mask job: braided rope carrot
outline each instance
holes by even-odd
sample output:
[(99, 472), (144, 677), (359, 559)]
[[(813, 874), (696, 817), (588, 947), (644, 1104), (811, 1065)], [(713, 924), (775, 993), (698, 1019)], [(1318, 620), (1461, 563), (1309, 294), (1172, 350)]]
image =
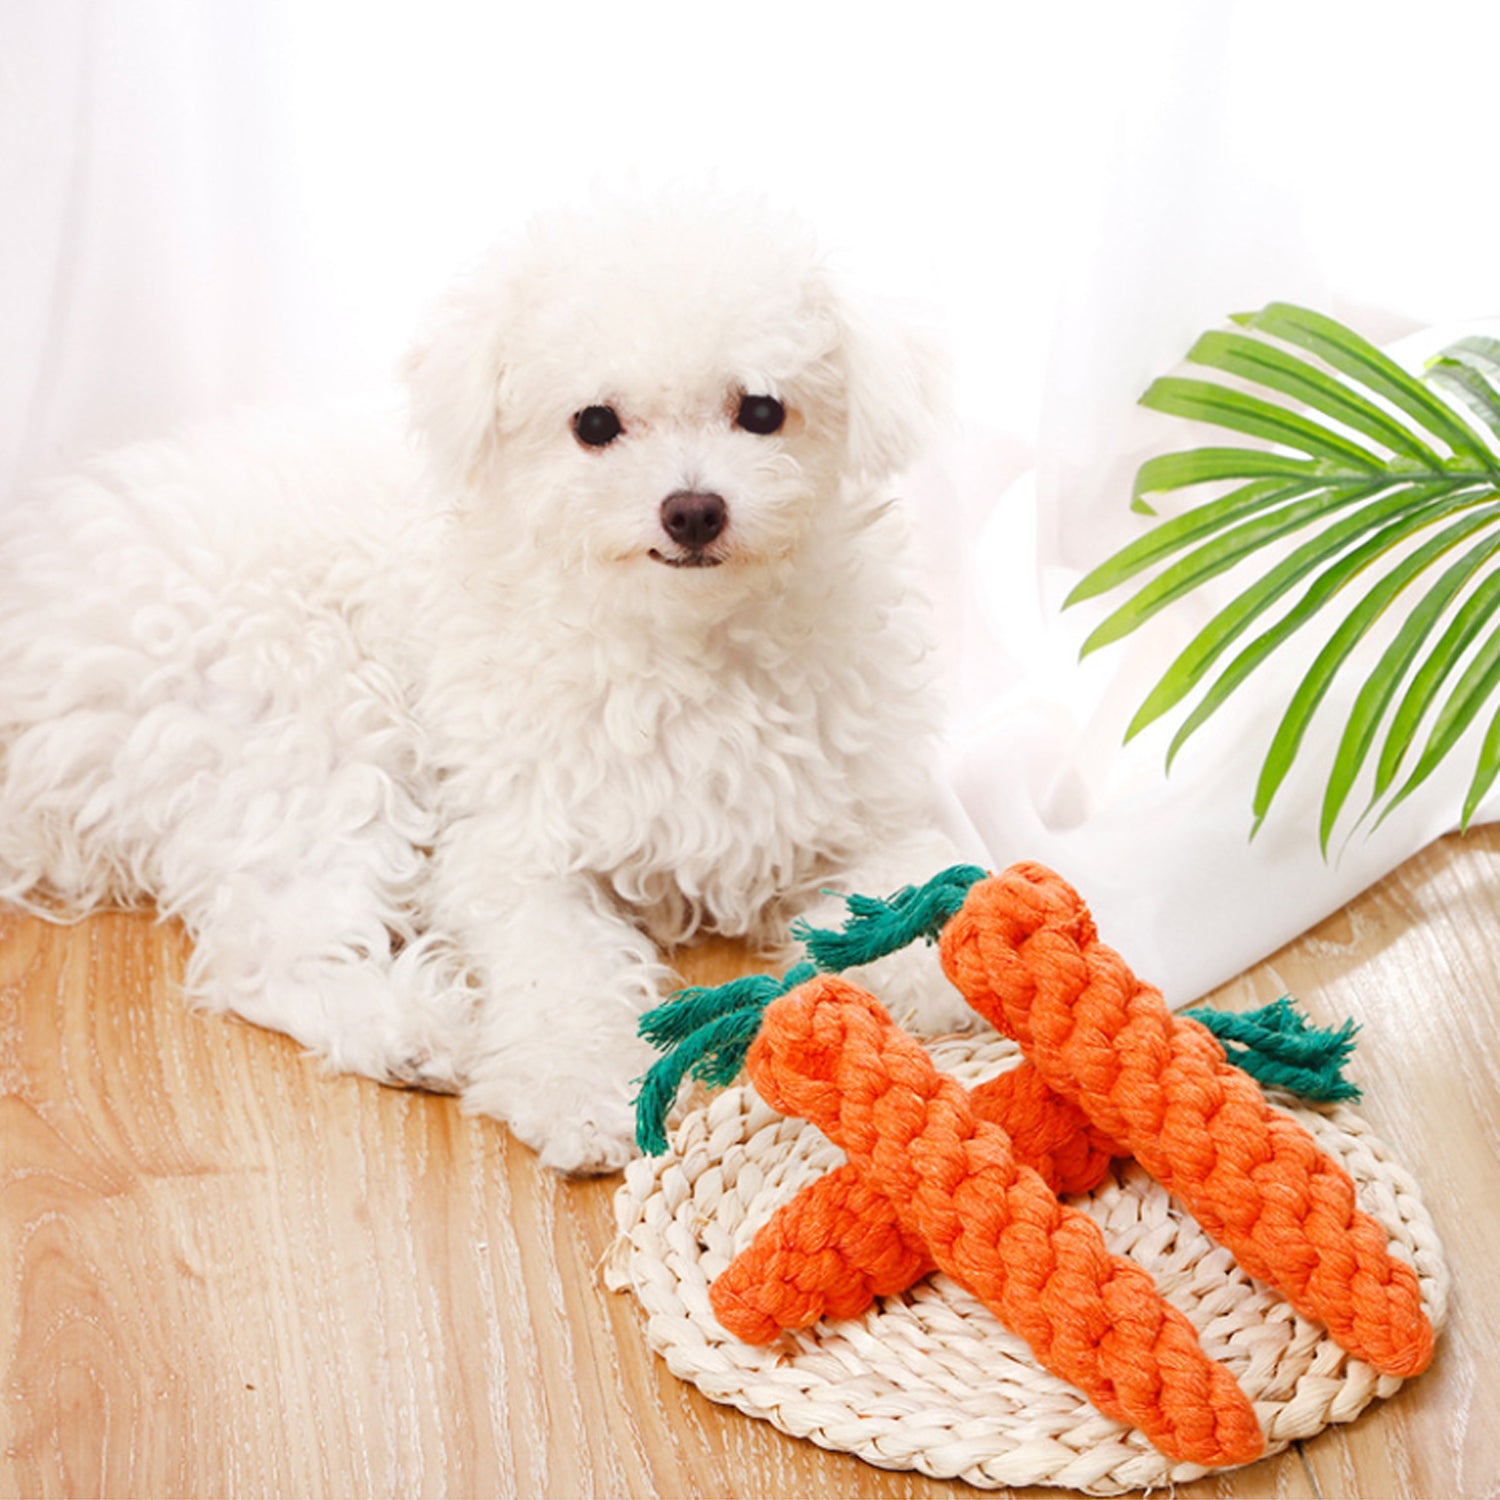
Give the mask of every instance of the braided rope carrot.
[(864, 1313), (878, 1297), (899, 1295), (936, 1269), (924, 1241), (907, 1233), (895, 1206), (858, 1166), (846, 1163), (815, 1180), (784, 1205), (760, 1228), (751, 1244), (710, 1285), (710, 1302), (723, 1329), (749, 1344), (766, 1344), (783, 1332), (807, 1327), (824, 1318), (845, 1319)]
[(1413, 1268), (1389, 1255), (1385, 1230), (1355, 1206), (1353, 1182), (1297, 1121), (1268, 1105), (1255, 1083), (1225, 1061), (1224, 1049), (1202, 1025), (1169, 1012), (1156, 989), (1139, 982), (1119, 955), (1099, 942), (1091, 917), (1075, 890), (1046, 868), (1028, 863), (976, 884), (940, 939), (943, 968), (979, 1013), (1017, 1041), (1050, 1087), (1076, 1103), (1096, 1126), (1126, 1146), (1148, 1172), (1183, 1201), (1207, 1231), (1227, 1247), (1249, 1274), (1277, 1286), (1298, 1312), (1325, 1325), (1338, 1344), (1384, 1373), (1407, 1377), (1427, 1368), (1434, 1346)]
[[(1225, 1135), (1201, 1088), (1230, 1074), (1235, 1105), (1261, 1097), (1239, 1070), (1313, 1098), (1359, 1097), (1340, 1070), (1353, 1044), (1353, 1024), (1318, 1032), (1285, 999), (1249, 1015), (1196, 1012), (1203, 1024), (1170, 1016), (1156, 994), (1123, 1016), (1091, 1008), (1090, 956), (1138, 1001), (1145, 990), (1098, 937), (1075, 892), (1039, 866), (1019, 866), (997, 882), (975, 867), (956, 867), (886, 900), (849, 897), (852, 916), (840, 932), (800, 931), (810, 957), (781, 980), (754, 975), (715, 990), (687, 991), (643, 1018), (642, 1032), (667, 1052), (646, 1077), (638, 1101), (638, 1137), (647, 1151), (665, 1150), (665, 1114), (684, 1076), (727, 1083), (744, 1063), (767, 1101), (806, 1116), (844, 1148), (849, 1161), (784, 1206), (710, 1293), (726, 1327), (758, 1342), (822, 1316), (848, 1316), (938, 1265), (968, 1286), (1031, 1343), (1042, 1362), (1079, 1384), (1103, 1410), (1138, 1423), (1165, 1452), (1212, 1465), (1248, 1461), (1262, 1443), (1236, 1385), (1192, 1343), (1185, 1357), (1179, 1328), (1153, 1343), (1149, 1325), (1165, 1308), (1146, 1278), (1110, 1297), (1098, 1261), (1078, 1260), (1054, 1192), (1091, 1185), (1122, 1140), (1167, 1186), (1178, 1188), (1218, 1154), (1252, 1171), (1262, 1160), (1240, 1161), (1247, 1137), (1234, 1116)], [(1395, 1288), (1387, 1313), (1414, 1304), (1415, 1274), (1385, 1254), (1383, 1231), (1352, 1207), (1352, 1184), (1295, 1122), (1262, 1104), (1254, 1119), (1275, 1148), (1262, 1154), (1323, 1188), (1305, 1212), (1288, 1214), (1284, 1180), (1260, 1185), (1282, 1200), (1263, 1216), (1274, 1256), (1264, 1257), (1255, 1233), (1239, 1242), (1213, 1191), (1189, 1200), (1227, 1245), (1249, 1244), (1245, 1268), (1281, 1286), (1300, 1310), (1323, 1318), (1340, 1343), (1394, 1374), (1416, 1373), (1431, 1355), (1431, 1332), (1416, 1305), (1416, 1330), (1382, 1365), (1378, 1292), (1356, 1287), (1353, 1300), (1377, 1308), (1339, 1316), (1348, 1281), (1374, 1272)], [(837, 1046), (806, 1025), (783, 1046), (793, 1084), (819, 1086), (802, 1098), (763, 1060), (766, 1040), (810, 993), (829, 993), (817, 970), (864, 963), (941, 930), (947, 973), (982, 1013), (1018, 1038), (1031, 1060), (971, 1095), (940, 1074), (869, 996), (844, 984), (834, 998), (853, 996), (879, 1024)], [(1200, 1111), (1198, 1135), (1174, 1136), (1174, 1118), (1128, 1120), (1101, 1107), (1070, 1071), (1082, 1058), (1110, 1077), (1151, 1070)], [(1067, 898), (1038, 914), (1021, 900), (1051, 883)], [(1037, 1239), (1065, 1260), (1034, 1282)], [(1111, 1338), (1130, 1375), (1120, 1387), (1102, 1350)], [(913, 1101), (938, 1109), (938, 1129), (916, 1121)], [(1203, 1412), (1218, 1402), (1225, 1427), (1209, 1437)], [(1051, 1317), (1082, 1308), (1088, 1335)], [(1155, 1153), (1121, 1132), (1127, 1122), (1157, 1141)], [(1300, 1263), (1310, 1264), (1303, 1303), (1292, 1294)], [(890, 1081), (870, 1094), (859, 1079), (888, 1075)], [(855, 1107), (847, 1116), (839, 1100), (852, 1082)], [(1095, 1229), (1090, 1251), (1113, 1263)], [(1038, 1293), (1069, 1288), (1056, 1308)], [(1157, 1383), (1156, 1403), (1143, 1393), (1142, 1376)], [(1197, 1406), (1183, 1394), (1206, 1381)], [(1090, 1263), (1094, 1280), (1069, 1276)], [(1016, 1126), (1021, 1150), (999, 1122)], [(1156, 1032), (1165, 1016), (1171, 1046)], [(1185, 1163), (1173, 1177), (1174, 1151)]]
[[(784, 1331), (806, 1327), (822, 1318), (851, 1318), (863, 1312), (879, 1297), (900, 1294), (935, 1269), (923, 1246), (903, 1233), (897, 1209), (856, 1166), (846, 1163), (808, 1185), (761, 1226), (752, 1243), (713, 1281), (709, 1297), (722, 1327), (747, 1343), (766, 1343)], [(1084, 1193), (1100, 1184), (1113, 1157), (1124, 1153), (1089, 1123), (1082, 1111), (1049, 1088), (1032, 1065), (1026, 1062), (970, 1089), (968, 1102), (976, 1117), (1007, 1130), (1017, 1163), (1032, 1168), (1054, 1194)]]
[(851, 1164), (894, 1210), (902, 1232), (1027, 1341), (1041, 1363), (1078, 1386), (1102, 1412), (1138, 1427), (1169, 1457), (1212, 1466), (1249, 1462), (1262, 1451), (1264, 1441), (1252, 1408), (1228, 1371), (1205, 1356), (1190, 1321), (1160, 1298), (1147, 1272), (1108, 1251), (1099, 1228), (1085, 1215), (1062, 1204), (1036, 1173), (1017, 1163), (1007, 1132), (976, 1117), (963, 1086), (936, 1071), (921, 1046), (901, 1031), (873, 998), (841, 978), (817, 977), (768, 1005), (745, 1062), (755, 1088), (774, 1109), (806, 1118), (843, 1148)]
[[(841, 1168), (806, 1186), (773, 1216), (711, 1286), (711, 1299), (722, 1326), (746, 1342), (760, 1343), (823, 1318), (853, 1317), (881, 1296), (898, 1294), (933, 1269), (901, 1241), (895, 1210), (853, 1168)], [(816, 973), (864, 964), (921, 938), (932, 941), (988, 872), (974, 866), (956, 866), (884, 900), (858, 895), (847, 898), (852, 916), (841, 930), (794, 927), (812, 961), (796, 966), (781, 982), (755, 975), (715, 990), (690, 990), (646, 1018), (643, 1032), (669, 1049), (693, 1036), (715, 1060), (706, 1072), (683, 1056), (654, 1068), (640, 1099), (643, 1126), (661, 1117), (686, 1065), (708, 1081), (727, 1082), (739, 1066), (765, 1003)], [(1032, 1064), (1027, 1062), (977, 1087), (969, 1097), (977, 1115), (1008, 1130), (1018, 1161), (1037, 1171), (1056, 1194), (1089, 1192), (1102, 1178), (1112, 1157), (1128, 1154), (1042, 1081)], [(1286, 999), (1247, 1016), (1198, 1012), (1235, 1051), (1234, 1061), (1269, 1082), (1318, 1098), (1358, 1097), (1358, 1090), (1341, 1077), (1340, 1066), (1352, 1046), (1352, 1024), (1327, 1032), (1311, 1031)], [(665, 1136), (647, 1129), (640, 1142), (645, 1150), (665, 1149)]]

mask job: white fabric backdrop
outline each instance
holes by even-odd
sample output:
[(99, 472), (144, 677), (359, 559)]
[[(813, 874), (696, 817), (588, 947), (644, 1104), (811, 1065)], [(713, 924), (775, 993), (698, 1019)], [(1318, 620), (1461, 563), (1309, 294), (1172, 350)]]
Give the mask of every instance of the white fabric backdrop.
[(243, 402), (328, 396), (392, 401), (387, 372), (429, 294), (498, 232), (593, 185), (711, 178), (801, 207), (855, 279), (921, 300), (954, 347), (961, 433), (910, 482), (932, 550), (958, 688), (953, 784), (992, 861), (1046, 857), (1086, 891), (1110, 937), (1177, 999), (1187, 999), (1308, 925), (1443, 828), (1454, 800), (1451, 784), (1325, 867), (1311, 838), (1310, 784), (1290, 787), (1254, 846), (1245, 841), (1263, 706), (1193, 745), (1164, 781), (1158, 741), (1121, 754), (1119, 732), (1184, 623), (1076, 666), (1085, 621), (1055, 615), (1070, 578), (1141, 528), (1126, 507), (1133, 466), (1175, 436), (1132, 403), (1205, 326), (1274, 297), (1309, 302), (1379, 339), (1500, 310), (1491, 138), (1500, 17), (1489, 4), (1150, 4), (847, 6), (765, 0), (757, 7), (463, 4), (385, 5), (340, 0), (0, 0), (0, 490), (131, 436), (152, 435)]

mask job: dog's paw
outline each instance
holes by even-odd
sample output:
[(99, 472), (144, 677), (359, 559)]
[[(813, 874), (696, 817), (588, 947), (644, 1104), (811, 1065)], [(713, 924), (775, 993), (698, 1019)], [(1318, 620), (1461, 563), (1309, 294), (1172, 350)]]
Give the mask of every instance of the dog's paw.
[(590, 1117), (549, 1124), (539, 1138), (528, 1141), (537, 1152), (542, 1165), (563, 1175), (585, 1177), (611, 1174), (623, 1168), (636, 1154), (633, 1117), (628, 1120), (603, 1119), (591, 1117), (602, 1112), (592, 1111)]
[(450, 1095), (462, 1092), (463, 1081), (453, 1058), (428, 1047), (422, 1047), (388, 1060), (385, 1066), (385, 1076), (379, 1080), (389, 1087)]
[(466, 1102), (503, 1119), (517, 1138), (536, 1152), (542, 1165), (561, 1174), (573, 1176), (598, 1176), (618, 1171), (636, 1154), (634, 1109), (620, 1086), (582, 1079), (533, 1078), (508, 1098), (499, 1098), (490, 1089), (479, 1099), (471, 1089)]

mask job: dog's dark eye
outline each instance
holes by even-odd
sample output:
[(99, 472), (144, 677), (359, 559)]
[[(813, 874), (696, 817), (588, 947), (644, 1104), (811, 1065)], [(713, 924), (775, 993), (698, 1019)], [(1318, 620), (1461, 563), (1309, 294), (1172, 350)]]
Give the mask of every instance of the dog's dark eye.
[(622, 432), (622, 425), (615, 409), (604, 405), (591, 405), (574, 415), (572, 426), (576, 437), (583, 444), (590, 447), (604, 447), (614, 441)]
[(786, 412), (782, 404), (773, 397), (747, 394), (740, 401), (736, 417), (736, 425), (749, 432), (759, 435), (771, 435), (780, 430), (786, 420)]

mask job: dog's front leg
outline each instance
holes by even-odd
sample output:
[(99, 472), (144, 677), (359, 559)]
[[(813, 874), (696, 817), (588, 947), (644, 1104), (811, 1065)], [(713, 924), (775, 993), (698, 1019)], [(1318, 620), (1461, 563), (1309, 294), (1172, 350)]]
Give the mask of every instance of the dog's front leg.
[[(967, 861), (949, 837), (931, 826), (918, 827), (873, 841), (833, 877), (821, 880), (819, 893), (796, 913), (814, 927), (835, 928), (842, 926), (849, 912), (841, 896), (853, 893), (884, 898), (907, 886), (921, 884), (945, 868)], [(976, 1015), (944, 974), (934, 948), (920, 941), (877, 962), (848, 971), (850, 979), (877, 996), (899, 1023), (921, 1035), (934, 1035), (976, 1026)]]
[(443, 919), (462, 945), (479, 983), (481, 996), (464, 1068), (466, 1106), (500, 1118), (553, 1169), (572, 1174), (598, 1174), (619, 1168), (634, 1152), (633, 1098), (637, 1081), (656, 1056), (636, 1035), (637, 1016), (660, 998), (667, 972), (650, 940), (622, 917), (590, 879), (581, 876), (541, 875), (526, 879), (494, 873), (495, 860), (485, 860), (483, 878), (464, 879), (460, 851), (450, 848), (451, 866), (443, 886)]

